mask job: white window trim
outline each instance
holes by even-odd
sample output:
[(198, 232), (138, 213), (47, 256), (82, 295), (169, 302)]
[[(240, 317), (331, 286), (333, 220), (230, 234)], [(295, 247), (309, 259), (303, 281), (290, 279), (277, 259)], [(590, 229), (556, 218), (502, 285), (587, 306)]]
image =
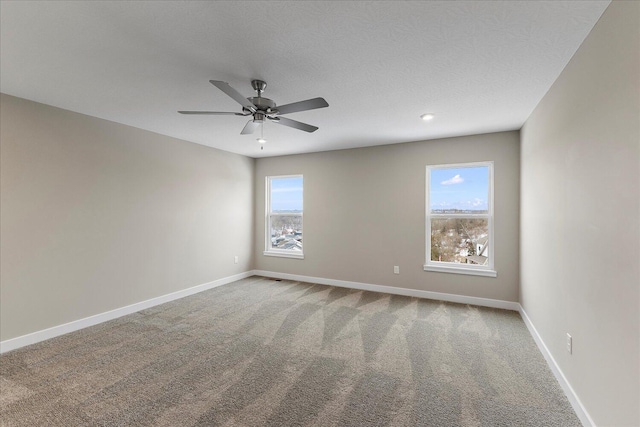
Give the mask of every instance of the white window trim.
[(268, 256), (288, 258), (299, 259), (304, 259), (304, 255), (302, 252), (298, 252), (282, 250), (275, 250), (273, 249), (268, 251), (266, 249), (263, 253), (263, 255)]
[[(497, 277), (497, 272), (494, 267), (494, 218), (495, 214), (494, 209), (494, 161), (486, 161), (484, 162), (475, 162), (454, 164), (428, 165), (426, 168), (426, 189), (425, 224), (426, 228), (425, 243), (425, 264), (423, 267), (424, 271), (449, 273), (493, 277)], [(488, 167), (489, 171), (489, 196), (488, 204), (489, 212), (486, 214), (432, 214), (430, 208), (430, 172), (434, 169), (465, 168), (466, 167)], [(489, 247), (489, 265), (484, 266), (469, 264), (460, 264), (445, 262), (431, 260), (431, 219), (436, 217), (487, 218), (489, 231), (488, 241)]]
[[(271, 214), (270, 210), (271, 206), (271, 179), (296, 178), (302, 178), (304, 183), (304, 179), (303, 174), (297, 174), (293, 175), (288, 175), (266, 176), (265, 179), (265, 249), (262, 255), (286, 258), (300, 259), (304, 259), (304, 242), (302, 251), (298, 251), (278, 249), (273, 249), (270, 244), (271, 240), (270, 232), (271, 228), (270, 223)], [(272, 215), (285, 216), (298, 216), (302, 218), (304, 228), (304, 221), (303, 217), (304, 209), (304, 188), (303, 190), (303, 212), (299, 214), (295, 213), (278, 213)]]

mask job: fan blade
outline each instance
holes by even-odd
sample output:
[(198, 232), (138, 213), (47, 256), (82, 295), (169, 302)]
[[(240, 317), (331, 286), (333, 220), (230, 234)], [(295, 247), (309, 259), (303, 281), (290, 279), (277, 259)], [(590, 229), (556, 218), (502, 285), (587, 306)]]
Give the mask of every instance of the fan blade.
[(209, 82), (215, 86), (237, 102), (245, 108), (255, 113), (256, 108), (248, 99), (244, 97), (227, 83), (222, 81), (209, 80), (211, 81)]
[(260, 123), (252, 120), (249, 120), (241, 132), (242, 135), (249, 134), (251, 134), (259, 127)]
[(282, 125), (290, 127), (308, 132), (312, 132), (317, 131), (318, 127), (286, 118), (282, 117), (278, 117), (271, 119), (274, 123), (278, 123)]
[(202, 111), (179, 111), (177, 112), (181, 114), (194, 115), (231, 115), (244, 116), (249, 114), (236, 113), (232, 112), (224, 112)]
[(328, 107), (330, 105), (323, 98), (320, 97), (288, 104), (282, 106), (278, 106), (277, 109), (280, 115), (296, 112)]

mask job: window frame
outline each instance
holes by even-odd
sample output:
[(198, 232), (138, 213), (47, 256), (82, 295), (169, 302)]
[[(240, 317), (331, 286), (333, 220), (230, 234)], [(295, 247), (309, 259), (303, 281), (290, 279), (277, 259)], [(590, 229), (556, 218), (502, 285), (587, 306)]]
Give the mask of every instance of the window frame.
[[(425, 225), (426, 229), (425, 242), (425, 263), (423, 267), (424, 271), (428, 271), (461, 274), (484, 276), (491, 277), (497, 277), (497, 271), (495, 270), (494, 249), (494, 218), (495, 214), (494, 205), (494, 161), (483, 161), (466, 163), (426, 165), (426, 188)], [(486, 214), (452, 213), (443, 213), (437, 214), (431, 213), (430, 200), (431, 199), (430, 190), (431, 170), (438, 169), (468, 168), (479, 167), (488, 167), (489, 178), (488, 201), (487, 205), (488, 211)], [(431, 260), (431, 220), (435, 218), (478, 218), (487, 219), (488, 225), (488, 265), (460, 264), (449, 262)]]
[[(304, 230), (303, 233), (303, 243), (301, 252), (289, 249), (275, 249), (271, 247), (271, 217), (274, 216), (284, 217), (282, 216), (300, 217), (304, 229), (304, 221), (303, 217), (304, 207), (304, 178), (303, 174), (294, 174), (290, 175), (285, 175), (265, 176), (265, 249), (262, 255), (287, 258), (304, 259)], [(302, 196), (302, 212), (298, 213), (275, 213), (271, 212), (271, 183), (273, 179), (285, 179), (288, 178), (302, 178), (303, 187)]]

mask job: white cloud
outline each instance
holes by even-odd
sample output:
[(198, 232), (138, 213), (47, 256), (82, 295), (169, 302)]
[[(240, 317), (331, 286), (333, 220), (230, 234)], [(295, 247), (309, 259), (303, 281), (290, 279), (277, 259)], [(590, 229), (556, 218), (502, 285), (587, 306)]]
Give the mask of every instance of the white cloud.
[(456, 174), (455, 176), (447, 180), (441, 182), (441, 185), (448, 185), (459, 184), (465, 181), (464, 180), (459, 174)]
[(479, 198), (476, 198), (471, 202), (472, 206), (479, 206), (483, 204), (483, 200)]

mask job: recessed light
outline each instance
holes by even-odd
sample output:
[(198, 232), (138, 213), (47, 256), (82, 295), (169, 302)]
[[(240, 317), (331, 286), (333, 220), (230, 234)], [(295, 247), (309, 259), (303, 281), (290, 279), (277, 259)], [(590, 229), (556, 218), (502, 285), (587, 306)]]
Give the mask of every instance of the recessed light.
[(428, 121), (432, 120), (435, 116), (435, 115), (431, 113), (427, 113), (420, 116), (423, 121)]

